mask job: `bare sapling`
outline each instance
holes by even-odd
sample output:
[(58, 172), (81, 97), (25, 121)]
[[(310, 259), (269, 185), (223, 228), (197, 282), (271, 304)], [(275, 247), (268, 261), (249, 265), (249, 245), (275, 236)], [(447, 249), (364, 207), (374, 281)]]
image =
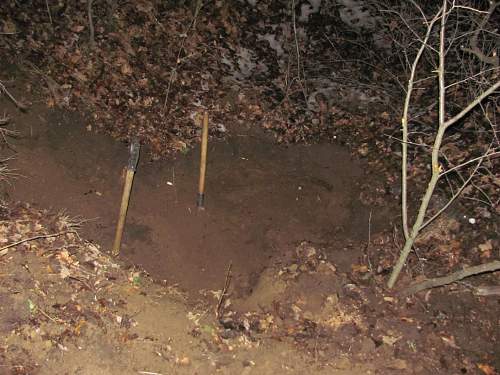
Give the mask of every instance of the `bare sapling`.
[[(485, 27), (498, 2), (492, 1), (488, 11), (481, 11), (471, 7), (457, 5), (455, 1), (443, 0), (442, 4), (435, 12), (433, 18), (427, 18), (415, 2), (411, 1), (422, 16), (425, 26), (425, 35), (421, 37), (417, 35), (419, 47), (410, 67), (402, 118), (402, 222), (405, 239), (405, 243), (388, 282), (389, 289), (394, 286), (419, 234), (429, 224), (447, 208), (463, 191), (471, 182), (481, 166), (483, 161), (499, 154), (498, 144), (490, 144), (481, 156), (471, 158), (454, 167), (445, 169), (444, 163), (440, 162), (442, 158), (442, 148), (446, 133), (452, 126), (461, 126), (463, 119), (474, 111), (487, 98), (500, 88), (500, 81), (498, 74), (490, 74), (493, 72), (498, 73), (498, 58), (494, 52), (489, 54), (478, 47), (479, 32)], [(432, 72), (437, 74), (438, 96), (437, 100), (438, 122), (435, 132), (433, 144), (429, 148), (431, 162), (430, 175), (426, 188), (422, 195), (415, 219), (410, 230), (408, 208), (408, 171), (409, 157), (408, 148), (411, 143), (409, 137), (410, 115), (415, 85), (418, 68), (424, 65), (423, 57), (426, 53), (436, 56), (437, 62), (437, 68)], [(489, 79), (484, 80), (480, 91), (456, 114), (447, 119), (447, 114), (451, 112), (446, 90), (454, 85), (472, 81), (470, 77), (447, 85), (447, 54), (454, 40), (449, 40), (457, 37), (455, 28), (449, 33), (453, 36), (448, 36), (447, 23), (451, 14), (456, 12), (472, 12), (481, 16), (482, 20), (476, 24), (478, 29), (472, 33), (469, 43), (470, 47), (461, 49), (471, 57), (478, 59), (482, 65), (480, 74), (475, 74), (474, 78), (490, 72)], [(449, 201), (430, 218), (425, 219), (431, 199), (441, 179), (448, 174), (466, 166), (471, 170), (468, 177), (463, 179), (460, 187), (454, 191)]]

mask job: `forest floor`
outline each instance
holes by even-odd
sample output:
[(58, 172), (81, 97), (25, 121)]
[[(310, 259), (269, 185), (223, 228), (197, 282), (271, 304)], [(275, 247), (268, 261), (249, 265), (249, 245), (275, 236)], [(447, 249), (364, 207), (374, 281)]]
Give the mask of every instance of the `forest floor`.
[[(107, 136), (90, 133), (77, 113), (37, 106), (25, 113), (17, 112), (14, 128), (19, 134), (2, 153), (12, 174), (3, 185), (2, 246), (21, 244), (0, 250), (1, 303), (0, 328), (2, 333), (0, 373), (11, 374), (225, 373), (286, 374), (322, 373), (343, 374), (389, 373), (492, 373), (498, 364), (498, 298), (475, 296), (466, 283), (426, 292), (422, 296), (405, 298), (385, 289), (387, 253), (398, 253), (394, 229), (398, 219), (397, 200), (383, 189), (384, 181), (340, 145), (328, 144), (278, 146), (263, 131), (246, 127), (235, 128), (228, 139), (210, 142), (206, 210), (199, 213), (195, 205), (199, 149), (162, 161), (151, 161), (144, 151), (135, 178), (121, 256), (116, 260), (108, 255), (113, 239), (123, 181), (121, 174), (128, 157), (127, 147)], [(439, 241), (443, 247), (471, 224), (458, 217), (446, 216), (447, 225), (429, 230), (429, 241)], [(2, 107), (14, 112), (13, 104), (2, 98)]]
[[(0, 229), (0, 374), (478, 374), (495, 375), (500, 369), (499, 295), (480, 295), (478, 286), (500, 284), (498, 271), (406, 297), (401, 292), (412, 282), (450, 273), (460, 267), (490, 261), (498, 256), (498, 212), (493, 208), (455, 205), (425, 229), (394, 290), (386, 289), (387, 279), (402, 246), (398, 141), (399, 118), (386, 94), (357, 82), (337, 82), (336, 102), (301, 103), (302, 91), (288, 87), (285, 96), (278, 84), (280, 73), (254, 62), (273, 67), (269, 51), (256, 43), (257, 57), (245, 57), (259, 26), (251, 12), (273, 16), (273, 9), (231, 10), (224, 5), (208, 7), (198, 21), (196, 33), (189, 27), (191, 13), (183, 8), (163, 9), (147, 1), (122, 7), (109, 20), (101, 3), (97, 9), (95, 50), (88, 49), (83, 32), (88, 18), (84, 7), (54, 9), (50, 24), (36, 8), (11, 2), (0, 10), (2, 17), (0, 46), (9, 58), (0, 65), (0, 82), (6, 88), (0, 98), (2, 143)], [(134, 182), (120, 256), (110, 256), (124, 180), (123, 172), (129, 158), (126, 142), (137, 135), (143, 143), (142, 152)], [(200, 117), (207, 109), (210, 119), (205, 211), (196, 208), (199, 159)], [(425, 156), (412, 165), (411, 181), (416, 188), (410, 202), (412, 213), (425, 180)], [(493, 197), (494, 186), (486, 175), (481, 188)], [(431, 202), (431, 213), (442, 205), (439, 196)], [(337, 75), (356, 74), (349, 65)], [(236, 19), (245, 25), (241, 30), (231, 26)], [(465, 148), (471, 138), (457, 136)]]

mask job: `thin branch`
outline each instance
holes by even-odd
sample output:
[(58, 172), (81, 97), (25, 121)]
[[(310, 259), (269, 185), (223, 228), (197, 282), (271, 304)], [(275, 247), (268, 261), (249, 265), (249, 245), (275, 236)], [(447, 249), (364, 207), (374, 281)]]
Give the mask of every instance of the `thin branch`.
[(492, 68), (480, 71), (480, 72), (461, 80), (450, 84), (445, 87), (448, 89), (454, 86), (464, 83), (477, 77), (486, 73), (497, 70), (500, 70), (500, 67), (496, 67)]
[(171, 87), (177, 76), (177, 69), (181, 63), (181, 54), (184, 49), (184, 46), (188, 37), (190, 31), (195, 28), (198, 16), (203, 4), (201, 0), (198, 0), (196, 6), (195, 13), (194, 13), (192, 22), (189, 25), (186, 30), (181, 36), (183, 38), (180, 45), (177, 55), (174, 68), (172, 68), (168, 83), (163, 105), (161, 112), (161, 115), (164, 116), (168, 101)]
[(16, 106), (18, 108), (23, 111), (25, 111), (29, 108), (25, 104), (15, 99), (15, 98), (7, 89), (4, 84), (0, 81), (0, 93), (3, 92), (7, 95), (7, 96)]
[(475, 99), (465, 108), (459, 113), (444, 123), (445, 128), (448, 128), (465, 116), (476, 106), (483, 100), (491, 94), (497, 89), (500, 88), (500, 80), (493, 84), (490, 88), (483, 92)]
[(68, 230), (70, 231), (64, 231), (52, 234), (43, 235), (39, 235), (21, 240), (5, 246), (0, 248), (0, 256), (3, 256), (7, 254), (9, 249), (24, 243), (40, 239), (44, 239), (56, 237), (71, 233), (73, 234), (77, 234), (77, 232), (73, 230)]
[[(431, 148), (433, 147), (429, 145), (424, 143), (419, 143), (408, 141), (405, 143), (408, 145), (420, 147), (427, 148)], [(403, 140), (399, 138), (392, 135), (387, 134), (383, 134), (388, 138), (396, 140), (398, 142), (403, 143)]]
[(439, 12), (441, 16), (439, 43), (439, 67), (437, 71), (438, 75), (439, 91), (439, 124), (436, 136), (434, 140), (431, 159), (431, 177), (425, 192), (422, 198), (415, 221), (398, 259), (393, 269), (388, 282), (388, 287), (392, 288), (397, 280), (416, 239), (419, 234), (431, 198), (438, 183), (440, 171), (439, 158), (439, 152), (446, 129), (445, 125), (445, 112), (446, 106), (445, 97), (445, 44), (446, 26), (447, 0), (443, 0), (442, 6)]
[(470, 7), (458, 5), (456, 5), (454, 3), (453, 8), (457, 9), (463, 9), (478, 13), (484, 14), (488, 14), (490, 12), (486, 11), (483, 11)]
[[(472, 36), (470, 42), (470, 48), (464, 47), (460, 48), (464, 51), (470, 53), (474, 55), (481, 61), (488, 64), (498, 67), (499, 65), (499, 57), (495, 53), (491, 56), (485, 55), (478, 45), (479, 35), (482, 29), (484, 29), (491, 16), (499, 3), (496, 1), (490, 1), (490, 6), (485, 16), (479, 24)], [(468, 9), (471, 10), (472, 8)]]
[(447, 276), (436, 278), (430, 279), (416, 284), (411, 286), (403, 291), (402, 294), (404, 296), (408, 296), (427, 289), (443, 286), (463, 279), (467, 277), (483, 273), (492, 272), (496, 271), (500, 269), (500, 261), (493, 261), (488, 263), (476, 266), (469, 267), (459, 271), (457, 271)]
[(297, 76), (298, 80), (297, 81), (301, 87), (303, 95), (304, 95), (304, 99), (307, 103), (307, 91), (301, 79), (301, 76), (305, 83), (305, 76), (301, 68), (300, 51), (297, 34), (296, 21), (295, 9), (296, 3), (295, 5), (295, 0), (292, 0), (292, 10), (291, 8), (292, 16), (292, 24), (294, 33), (294, 37), (297, 59)]
[(46, 0), (45, 3), (46, 4), (46, 8), (49, 19), (50, 24), (53, 29), (53, 23), (50, 7), (48, 1), (49, 0)]
[[(465, 188), (470, 182), (476, 173), (486, 155), (482, 155), (484, 156), (480, 159), (478, 163), (472, 172), (469, 176), (467, 180), (463, 182), (462, 186), (458, 189), (448, 201), (440, 210), (424, 223), (421, 225), (419, 231), (420, 231), (430, 224), (433, 221), (447, 209), (460, 195)], [(438, 178), (442, 176), (441, 174)]]
[(414, 85), (414, 81), (419, 63), (422, 55), (426, 48), (434, 25), (440, 17), (441, 13), (440, 10), (433, 18), (429, 24), (424, 38), (412, 65), (407, 87), (403, 110), (402, 123), (402, 177), (401, 175), (402, 181), (402, 223), (404, 235), (407, 241), (409, 237), (408, 216), (407, 194), (408, 144), (408, 122), (410, 103)]
[(226, 276), (224, 286), (219, 297), (219, 299), (216, 308), (216, 319), (220, 319), (224, 306), (223, 307), (225, 299), (226, 300), (228, 288), (229, 288), (232, 276), (231, 272), (232, 268), (232, 262), (231, 262), (228, 267), (226, 274)]
[(441, 177), (451, 172), (461, 168), (476, 161), (480, 159), (483, 159), (487, 157), (492, 157), (498, 155), (500, 155), (500, 151), (494, 151), (483, 155), (469, 160), (449, 169), (444, 172), (441, 173), (440, 176)]
[(95, 34), (93, 22), (92, 11), (92, 6), (93, 0), (87, 0), (87, 11), (89, 27), (89, 43), (92, 50), (95, 46)]

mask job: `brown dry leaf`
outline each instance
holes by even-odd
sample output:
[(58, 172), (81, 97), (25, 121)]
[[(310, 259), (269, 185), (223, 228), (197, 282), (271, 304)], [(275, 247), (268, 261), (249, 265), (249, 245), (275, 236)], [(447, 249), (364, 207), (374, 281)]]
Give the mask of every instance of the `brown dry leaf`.
[(453, 336), (448, 337), (444, 336), (441, 336), (441, 338), (444, 342), (446, 344), (451, 347), (455, 349), (460, 349), (460, 347), (456, 344), (455, 339)]
[(65, 249), (58, 254), (57, 254), (56, 258), (63, 262), (67, 264), (72, 264), (73, 262), (73, 258), (72, 260), (70, 253)]
[(388, 112), (384, 112), (379, 116), (384, 120), (389, 120), (390, 118), (390, 116)]
[(61, 265), (60, 273), (60, 277), (63, 279), (65, 279), (72, 275), (70, 271), (69, 268), (63, 265)]
[(71, 29), (73, 32), (78, 33), (84, 30), (85, 28), (85, 26), (81, 25), (74, 25)]
[(186, 150), (187, 146), (188, 145), (184, 142), (179, 140), (176, 140), (173, 145), (173, 147), (175, 150), (182, 151)]
[(154, 98), (150, 97), (147, 97), (143, 99), (143, 106), (146, 107), (151, 107), (154, 102)]
[(491, 253), (492, 249), (493, 251), (493, 247), (492, 240), (490, 239), (488, 240), (482, 244), (478, 245), (479, 250), (483, 253)]
[(77, 80), (81, 82), (86, 82), (88, 80), (86, 76), (82, 73), (78, 71), (76, 71), (72, 73), (72, 77), (73, 77)]
[(86, 321), (84, 319), (80, 319), (74, 328), (74, 332), (76, 336), (79, 336), (81, 334), (81, 330), (84, 325), (85, 325)]
[(56, 107), (55, 106), (55, 99), (54, 101), (53, 97), (49, 97), (47, 100), (47, 107), (52, 108)]
[(15, 34), (17, 29), (15, 24), (10, 20), (4, 20), (3, 23), (2, 32), (6, 34)]
[(495, 369), (491, 366), (486, 364), (477, 364), (477, 366), (484, 374), (489, 375), (494, 375), (498, 374)]
[(147, 78), (143, 78), (138, 80), (138, 85), (143, 88), (148, 87), (148, 84), (149, 82)]
[(128, 62), (124, 62), (126, 63), (122, 64), (120, 70), (122, 74), (127, 75), (131, 75), (132, 73), (132, 69)]
[(392, 346), (403, 337), (401, 336), (398, 337), (396, 336), (383, 335), (382, 338), (382, 342), (387, 345)]
[(81, 59), (82, 58), (81, 54), (77, 53), (74, 53), (68, 57), (70, 62), (73, 64), (77, 64)]
[(413, 323), (416, 321), (412, 318), (406, 317), (401, 317), (401, 321), (409, 323)]
[(354, 272), (365, 273), (369, 271), (367, 265), (357, 265), (355, 264), (351, 266), (352, 272)]
[(362, 156), (367, 156), (369, 152), (369, 148), (367, 143), (363, 143), (358, 149), (358, 153)]

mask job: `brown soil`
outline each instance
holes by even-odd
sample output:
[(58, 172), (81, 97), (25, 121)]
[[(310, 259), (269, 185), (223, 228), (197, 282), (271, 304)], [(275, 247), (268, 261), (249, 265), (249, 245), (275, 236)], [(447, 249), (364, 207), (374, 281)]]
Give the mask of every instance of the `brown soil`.
[[(383, 288), (387, 270), (378, 256), (395, 244), (391, 219), (398, 220), (392, 201), (369, 207), (360, 202), (381, 201), (380, 184), (347, 150), (332, 144), (277, 146), (262, 132), (246, 126), (232, 127), (226, 140), (210, 140), (205, 211), (196, 210), (198, 149), (171, 160), (151, 161), (144, 148), (134, 183), (121, 257), (127, 265), (118, 265), (106, 255), (112, 243), (123, 184), (122, 172), (128, 158), (127, 146), (86, 130), (86, 122), (75, 114), (34, 105), (27, 113), (17, 113), (11, 128), (22, 135), (2, 152), (13, 159), (7, 165), (21, 175), (4, 186), (3, 196), (10, 201), (31, 201), (36, 209), (10, 208), (0, 223), (2, 244), (56, 231), (62, 218), (49, 212), (65, 211), (67, 215), (87, 219), (80, 231), (81, 239), (74, 236), (51, 241), (30, 241), (0, 256), (0, 374), (123, 374), (127, 373), (224, 374), (422, 374), (493, 373), (499, 364), (498, 300), (493, 297), (475, 297), (463, 286), (428, 293), (425, 298), (401, 299)], [(218, 300), (228, 268), (232, 264), (232, 277), (226, 298)], [(480, 280), (495, 283), (495, 275)], [(3, 103), (10, 113), (15, 113), (12, 105)], [(19, 232), (28, 221), (34, 224)]]
[[(332, 251), (337, 250), (338, 263), (349, 267), (361, 253), (342, 254), (346, 239), (366, 239), (368, 235), (369, 208), (359, 202), (359, 185), (364, 176), (362, 167), (342, 147), (326, 144), (278, 147), (264, 134), (259, 131), (241, 127), (233, 130), (227, 140), (210, 142), (205, 211), (199, 212), (195, 206), (198, 178), (199, 150), (195, 149), (172, 160), (150, 162), (147, 149), (143, 151), (132, 193), (123, 243), (122, 257), (143, 267), (156, 279), (177, 283), (197, 296), (199, 289), (220, 289), (223, 284), (226, 270), (232, 262), (235, 289), (243, 293), (251, 288), (259, 273), (296, 244), (303, 240), (328, 244)], [(84, 226), (83, 235), (110, 250), (113, 239), (123, 183), (122, 172), (128, 158), (128, 147), (105, 136), (95, 135), (86, 131), (82, 120), (75, 115), (55, 110), (33, 118), (32, 113), (16, 118), (17, 129), (23, 136), (13, 145), (17, 151), (9, 165), (23, 175), (6, 190), (11, 199), (31, 202), (39, 206), (67, 211), (70, 216), (80, 216), (89, 220)], [(391, 223), (385, 221), (386, 213), (378, 209), (371, 220), (371, 230), (375, 232)]]

